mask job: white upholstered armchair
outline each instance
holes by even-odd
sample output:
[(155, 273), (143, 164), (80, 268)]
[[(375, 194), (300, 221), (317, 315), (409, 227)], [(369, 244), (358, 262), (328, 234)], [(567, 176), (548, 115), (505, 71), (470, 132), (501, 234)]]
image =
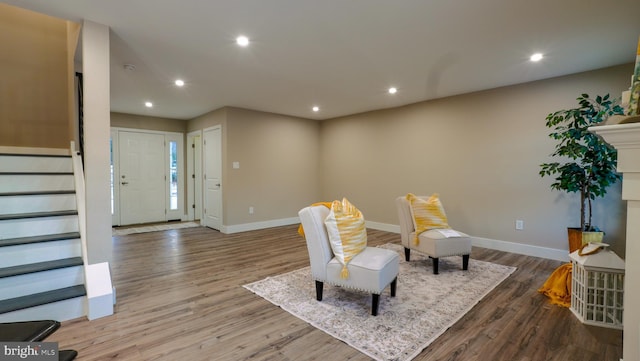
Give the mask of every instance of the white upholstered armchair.
[(303, 227), (309, 255), (312, 276), (315, 281), (316, 291), (316, 297), (318, 301), (322, 301), (323, 286), (325, 282), (338, 286), (366, 291), (372, 293), (372, 301), (371, 314), (375, 316), (378, 312), (379, 296), (386, 287), (390, 286), (391, 297), (395, 297), (397, 278), (399, 267), (399, 257), (396, 252), (382, 248), (368, 247), (351, 259), (348, 265), (349, 275), (347, 279), (341, 278), (342, 264), (334, 257), (324, 221), (331, 210), (324, 206), (311, 206), (300, 210), (299, 215)]
[[(411, 210), (411, 205), (404, 195), (396, 199), (396, 205), (398, 211), (401, 235), (401, 242), (405, 250), (405, 260), (410, 262), (410, 252), (413, 250), (426, 254), (432, 259), (433, 265), (433, 273), (438, 274), (439, 258), (458, 255), (462, 256), (463, 263), (462, 265), (463, 271), (468, 269), (469, 256), (472, 250), (471, 240), (469, 235), (456, 231), (460, 237), (452, 237), (448, 238), (436, 229), (423, 232), (418, 235), (418, 243), (415, 242), (415, 228)], [(427, 199), (430, 197), (420, 196), (418, 198)]]

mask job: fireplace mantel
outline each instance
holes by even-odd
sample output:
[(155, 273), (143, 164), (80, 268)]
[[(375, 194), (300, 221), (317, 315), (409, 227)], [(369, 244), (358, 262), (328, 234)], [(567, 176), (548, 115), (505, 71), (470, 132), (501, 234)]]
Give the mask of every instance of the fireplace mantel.
[(640, 361), (640, 308), (636, 306), (640, 304), (640, 123), (597, 126), (589, 128), (590, 131), (599, 135), (618, 150), (618, 157), (617, 170), (623, 174), (622, 199), (627, 201), (625, 280), (624, 296), (623, 343), (623, 360), (628, 361)]

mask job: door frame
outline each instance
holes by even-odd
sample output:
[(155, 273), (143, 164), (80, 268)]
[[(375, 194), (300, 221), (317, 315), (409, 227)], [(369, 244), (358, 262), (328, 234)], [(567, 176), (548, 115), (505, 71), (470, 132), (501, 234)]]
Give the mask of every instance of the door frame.
[[(128, 132), (154, 134), (159, 134), (164, 135), (165, 141), (165, 168), (164, 173), (166, 177), (165, 184), (166, 184), (165, 199), (165, 221), (168, 219), (173, 219), (177, 217), (181, 220), (185, 220), (184, 203), (185, 198), (184, 175), (184, 164), (185, 158), (183, 154), (178, 154), (177, 166), (178, 172), (178, 179), (184, 180), (178, 183), (178, 209), (174, 211), (169, 210), (170, 199), (169, 190), (170, 170), (168, 158), (168, 142), (173, 140), (177, 141), (177, 149), (184, 153), (184, 133), (119, 127), (111, 127), (110, 129), (112, 152), (113, 172), (114, 180), (119, 179), (120, 170), (119, 165), (119, 131)], [(112, 225), (117, 226), (121, 225), (120, 199), (120, 182), (114, 182), (113, 186), (114, 208), (112, 215)], [(174, 212), (174, 215), (170, 216), (169, 212)]]
[(201, 225), (203, 224), (202, 209), (203, 200), (202, 187), (202, 160), (203, 156), (202, 151), (203, 134), (202, 130), (198, 130), (187, 133), (186, 151), (187, 157), (187, 171), (185, 176), (187, 187), (187, 219), (191, 221), (195, 220), (199, 220)]
[[(165, 138), (165, 174), (166, 178), (165, 187), (165, 203), (166, 215), (165, 220), (178, 220), (182, 221), (186, 220), (185, 211), (185, 187), (184, 148), (184, 133), (170, 132), (164, 132)], [(169, 143), (173, 141), (176, 142), (176, 148), (178, 152), (177, 157), (177, 178), (178, 182), (177, 187), (177, 209), (173, 210), (170, 207), (170, 189), (171, 183)]]
[(111, 154), (111, 170), (112, 174), (111, 185), (111, 198), (110, 202), (113, 202), (112, 215), (112, 226), (120, 226), (120, 188), (117, 186), (119, 178), (119, 143), (118, 130), (115, 128), (111, 128), (110, 132)]

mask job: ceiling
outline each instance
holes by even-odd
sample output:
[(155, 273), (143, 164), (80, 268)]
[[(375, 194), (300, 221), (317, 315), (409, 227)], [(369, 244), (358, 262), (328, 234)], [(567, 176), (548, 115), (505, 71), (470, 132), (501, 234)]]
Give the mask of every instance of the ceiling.
[[(514, 84), (633, 62), (640, 32), (640, 0), (630, 0), (335, 0), (10, 0), (5, 3), (78, 22), (88, 20), (109, 26), (111, 30), (111, 111), (180, 119), (190, 119), (226, 105), (313, 119), (325, 119)], [(234, 41), (241, 34), (250, 37), (250, 46), (240, 47)], [(539, 62), (528, 61), (533, 52), (542, 52), (545, 57)], [(174, 81), (179, 78), (185, 81), (185, 87), (175, 87)], [(124, 64), (135, 64), (135, 71), (125, 70)], [(392, 95), (386, 89), (397, 86), (398, 92)], [(153, 108), (145, 108), (144, 101), (153, 101)], [(321, 109), (317, 112), (310, 110), (315, 105)]]

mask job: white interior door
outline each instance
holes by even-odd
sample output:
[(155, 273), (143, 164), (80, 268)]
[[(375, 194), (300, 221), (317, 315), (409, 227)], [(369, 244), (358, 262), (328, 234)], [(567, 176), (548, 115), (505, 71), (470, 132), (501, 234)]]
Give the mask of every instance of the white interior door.
[(119, 131), (119, 174), (118, 183), (120, 199), (120, 225), (156, 222), (166, 221), (165, 188), (165, 136), (160, 134)]
[(204, 216), (204, 225), (214, 229), (220, 230), (222, 223), (222, 188), (221, 175), (222, 171), (221, 142), (221, 126), (216, 126), (204, 130), (203, 138), (204, 160)]

